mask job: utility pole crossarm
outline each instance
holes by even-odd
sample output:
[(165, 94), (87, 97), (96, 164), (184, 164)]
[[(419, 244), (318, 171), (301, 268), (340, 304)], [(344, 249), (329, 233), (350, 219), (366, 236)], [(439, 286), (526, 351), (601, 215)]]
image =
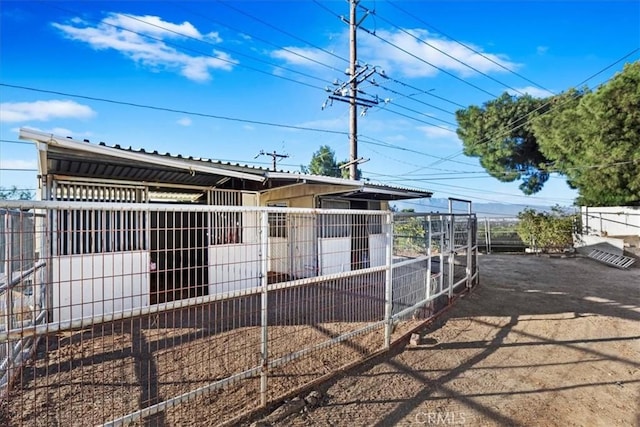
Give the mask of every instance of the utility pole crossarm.
[(272, 170), (276, 172), (276, 167), (277, 161), (280, 159), (287, 158), (290, 156), (287, 154), (282, 154), (278, 153), (274, 150), (272, 153), (266, 152), (262, 149), (259, 154), (255, 157), (257, 157), (260, 155), (266, 155), (272, 157)]

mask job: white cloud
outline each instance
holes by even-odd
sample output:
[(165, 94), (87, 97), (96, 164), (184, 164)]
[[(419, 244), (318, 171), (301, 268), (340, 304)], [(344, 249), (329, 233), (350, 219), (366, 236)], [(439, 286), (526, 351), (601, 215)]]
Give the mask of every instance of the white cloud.
[[(69, 39), (86, 43), (96, 50), (113, 49), (118, 51), (132, 60), (154, 70), (165, 69), (175, 71), (191, 80), (199, 82), (208, 81), (211, 77), (210, 71), (217, 69), (228, 71), (238, 62), (227, 54), (213, 49), (211, 56), (205, 55), (190, 55), (180, 52), (167, 44), (162, 40), (176, 38), (192, 38), (217, 43), (222, 41), (217, 33), (213, 32), (203, 35), (194, 26), (188, 22), (177, 24), (165, 21), (156, 16), (135, 16), (111, 13), (97, 25), (93, 27), (79, 19), (70, 20), (70, 24), (53, 23), (52, 25), (59, 30)], [(123, 28), (129, 29), (136, 32), (127, 31)]]
[(188, 117), (182, 117), (184, 118), (180, 118), (177, 122), (179, 125), (187, 127), (192, 125), (192, 120)]
[(549, 49), (549, 47), (547, 46), (537, 46), (536, 51), (538, 55), (542, 55), (546, 54)]
[(96, 115), (95, 111), (88, 106), (84, 105), (68, 100), (50, 100), (48, 101), (22, 102), (12, 102), (0, 103), (0, 122), (47, 121), (53, 119), (69, 118), (82, 119), (90, 118)]
[[(410, 77), (429, 77), (438, 73), (437, 67), (465, 76), (471, 75), (476, 72), (463, 64), (467, 64), (484, 73), (505, 72), (501, 65), (510, 69), (517, 69), (519, 65), (509, 60), (505, 55), (494, 53), (484, 52), (482, 48), (469, 42), (464, 43), (483, 55), (478, 54), (455, 42), (439, 38), (422, 29), (412, 29), (403, 31), (394, 31), (379, 30), (375, 33), (380, 37), (362, 37), (360, 51), (363, 56), (367, 56), (369, 62), (377, 64), (384, 64), (385, 71)], [(400, 47), (402, 50), (380, 40), (380, 38)], [(433, 64), (431, 67), (426, 62)]]
[[(475, 52), (455, 42), (440, 38), (424, 29), (417, 28), (398, 31), (376, 30), (376, 37), (363, 34), (359, 39), (359, 56), (368, 63), (377, 65), (395, 78), (404, 77), (418, 78), (434, 76), (440, 72), (437, 67), (464, 77), (477, 73), (463, 64), (467, 64), (484, 73), (506, 72), (505, 67), (513, 70), (518, 69), (520, 65), (510, 60), (504, 54), (488, 52), (481, 47), (467, 41), (462, 43), (472, 48)], [(318, 49), (288, 47), (287, 50), (329, 64), (337, 66), (335, 57)], [(312, 66), (318, 65), (288, 51), (273, 51), (272, 56), (292, 64)], [(330, 41), (333, 46), (344, 46), (349, 36), (346, 31), (338, 35), (333, 35)], [(328, 47), (326, 51), (333, 51), (333, 47)], [(345, 52), (337, 54), (345, 58)], [(430, 66), (426, 62), (435, 65)], [(382, 39), (390, 43), (385, 43)]]
[[(531, 86), (516, 88), (518, 92), (528, 94), (534, 97), (541, 98), (545, 98), (554, 95), (553, 93), (546, 90)], [(520, 94), (510, 89), (506, 91), (512, 95), (518, 95)]]
[[(181, 24), (176, 24), (162, 20), (160, 17), (148, 15), (140, 16), (113, 13), (103, 20), (104, 23), (116, 26), (124, 27), (132, 31), (158, 37), (190, 37), (199, 39), (203, 39), (203, 35), (190, 23), (185, 21)], [(218, 35), (214, 33), (214, 38)]]
[(461, 143), (454, 129), (446, 126), (420, 126), (416, 128), (423, 133), (427, 138), (432, 139), (445, 140), (449, 141), (453, 141), (459, 144)]
[(331, 64), (336, 61), (336, 58), (320, 49), (312, 48), (286, 47), (284, 49), (273, 51), (270, 55), (276, 59), (280, 59), (288, 63), (293, 65), (313, 67), (322, 64)]

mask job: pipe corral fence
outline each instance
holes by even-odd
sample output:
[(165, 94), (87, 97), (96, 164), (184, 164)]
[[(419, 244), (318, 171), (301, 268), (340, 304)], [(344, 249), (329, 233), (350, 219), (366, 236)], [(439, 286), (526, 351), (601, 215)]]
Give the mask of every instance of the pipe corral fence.
[(169, 425), (227, 423), (284, 398), (386, 349), (426, 322), (460, 295), (478, 283), (477, 220), (469, 207), (469, 214), (402, 214), (385, 211), (114, 203), (1, 201), (0, 206), (0, 378), (0, 425)]
[(517, 217), (487, 217), (478, 219), (478, 242), (479, 250), (488, 254), (496, 252), (517, 252), (524, 253), (529, 244), (522, 241), (517, 232), (517, 228), (519, 220)]

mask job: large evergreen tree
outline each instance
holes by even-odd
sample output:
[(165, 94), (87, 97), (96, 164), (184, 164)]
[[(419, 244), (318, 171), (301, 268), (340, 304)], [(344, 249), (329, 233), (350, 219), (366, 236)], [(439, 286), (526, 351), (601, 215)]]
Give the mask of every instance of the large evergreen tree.
[[(349, 169), (340, 167), (348, 163), (347, 159), (338, 163), (336, 160), (335, 153), (328, 145), (322, 145), (318, 151), (314, 152), (311, 160), (309, 166), (301, 166), (302, 172), (317, 175), (340, 177), (347, 179), (349, 179)], [(360, 168), (357, 171), (357, 179), (360, 179), (361, 173)]]
[(534, 120), (533, 126), (541, 152), (553, 163), (554, 167), (567, 177), (569, 184), (579, 190), (578, 203), (582, 205), (626, 205), (640, 202), (640, 62), (625, 65), (625, 69), (599, 89), (569, 102), (557, 102), (558, 107), (552, 109), (549, 113)]
[(542, 189), (551, 172), (556, 172), (565, 175), (570, 186), (579, 190), (578, 204), (587, 205), (616, 205), (640, 202), (640, 63), (626, 64), (622, 71), (595, 92), (571, 89), (559, 95), (543, 99), (537, 99), (527, 95), (519, 97), (506, 94), (481, 106), (471, 106), (456, 113), (459, 137), (463, 140), (465, 154), (480, 158), (481, 165), (493, 176), (505, 182), (522, 180), (520, 187), (525, 194), (532, 194)]
[(322, 145), (319, 150), (313, 153), (311, 160), (308, 166), (301, 166), (302, 172), (318, 175), (337, 177), (341, 176), (340, 170), (336, 161), (335, 153), (328, 145)]
[(548, 108), (544, 99), (534, 98), (528, 95), (517, 97), (504, 93), (501, 97), (486, 103), (481, 107), (473, 106), (455, 113), (459, 125), (457, 132), (464, 145), (464, 155), (480, 157), (480, 162), (489, 174), (503, 182), (522, 181), (520, 187), (525, 194), (533, 194), (541, 189), (548, 178), (548, 173), (540, 167), (547, 161), (539, 149), (529, 118), (544, 112)]

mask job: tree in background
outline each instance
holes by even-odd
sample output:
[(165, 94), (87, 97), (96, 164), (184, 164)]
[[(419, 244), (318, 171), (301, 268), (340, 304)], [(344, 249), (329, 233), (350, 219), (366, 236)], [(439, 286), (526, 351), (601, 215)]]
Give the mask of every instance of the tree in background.
[(517, 97), (505, 93), (498, 99), (486, 103), (481, 107), (473, 106), (455, 112), (459, 127), (457, 132), (463, 142), (465, 155), (480, 157), (480, 164), (493, 176), (505, 182), (522, 180), (520, 187), (525, 194), (532, 194), (541, 190), (552, 171), (566, 176), (568, 184), (579, 191), (578, 204), (595, 206), (632, 204), (640, 202), (640, 62), (627, 65), (607, 83), (594, 92), (572, 89), (558, 95), (539, 100), (528, 95)]
[(567, 213), (557, 206), (552, 208), (551, 212), (539, 212), (533, 209), (526, 209), (518, 214), (518, 223), (516, 229), (519, 237), (524, 243), (529, 245), (533, 248), (545, 251), (561, 251), (573, 246), (573, 233), (577, 219), (577, 215)]
[(313, 153), (311, 160), (308, 166), (301, 166), (302, 172), (317, 175), (337, 177), (342, 177), (335, 157), (335, 152), (327, 145), (322, 145), (319, 150)]
[(457, 134), (463, 142), (465, 155), (480, 158), (480, 163), (490, 175), (504, 182), (522, 181), (520, 188), (525, 194), (532, 194), (541, 190), (550, 175), (539, 165), (544, 165), (547, 160), (540, 151), (529, 118), (546, 111), (545, 100), (534, 98), (528, 95), (517, 97), (505, 93), (500, 97), (486, 103), (481, 107), (474, 106), (455, 112), (458, 125)]
[(577, 98), (570, 96), (570, 102), (562, 102), (562, 95), (553, 99), (556, 105), (547, 115), (537, 117), (532, 124), (541, 150), (546, 158), (554, 162), (554, 167), (567, 177), (569, 185), (579, 190), (578, 204), (591, 206), (624, 205), (640, 202), (640, 62), (625, 65), (624, 70), (595, 92), (587, 93)]
[[(335, 152), (327, 145), (322, 145), (318, 151), (314, 152), (309, 165), (307, 166), (301, 165), (301, 172), (317, 175), (337, 177), (341, 177), (347, 179), (349, 178), (349, 168), (340, 168), (344, 165), (349, 162), (346, 160), (339, 162), (336, 161)], [(357, 171), (357, 179), (360, 179), (361, 173), (359, 169)]]
[(3, 188), (5, 187), (0, 187), (0, 200), (31, 200), (34, 196), (34, 194), (27, 190), (19, 190), (15, 185), (9, 189)]

